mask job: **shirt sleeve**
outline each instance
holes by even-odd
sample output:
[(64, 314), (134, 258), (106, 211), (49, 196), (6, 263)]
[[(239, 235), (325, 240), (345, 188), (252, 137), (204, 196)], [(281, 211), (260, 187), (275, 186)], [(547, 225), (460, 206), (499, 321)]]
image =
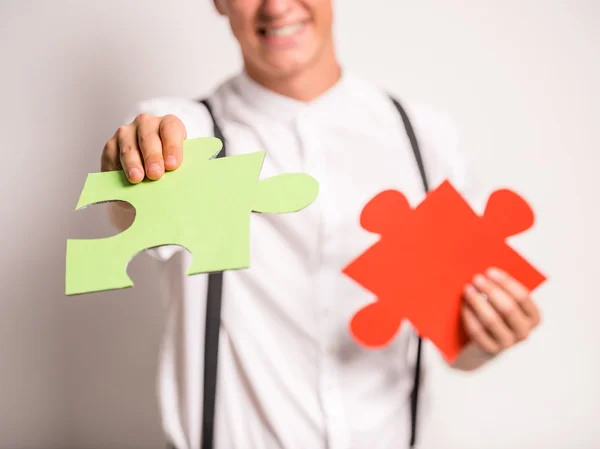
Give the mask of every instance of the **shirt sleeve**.
[[(162, 116), (170, 114), (174, 115), (182, 121), (186, 129), (187, 138), (208, 137), (213, 135), (212, 121), (210, 115), (203, 104), (193, 100), (181, 98), (159, 97), (142, 101), (134, 105), (128, 112), (123, 123), (130, 123), (140, 114), (145, 113), (155, 116)], [(159, 261), (166, 262), (177, 253), (183, 250), (183, 247), (176, 245), (165, 245), (148, 249), (147, 252), (150, 256)]]

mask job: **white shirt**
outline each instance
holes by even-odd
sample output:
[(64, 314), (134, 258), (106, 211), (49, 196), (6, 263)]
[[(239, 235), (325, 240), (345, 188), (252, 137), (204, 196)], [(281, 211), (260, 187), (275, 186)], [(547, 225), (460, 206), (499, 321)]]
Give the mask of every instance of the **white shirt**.
[[(315, 177), (321, 186), (317, 200), (303, 211), (290, 214), (252, 214), (251, 222), (250, 269), (225, 272), (220, 346), (214, 449), (395, 449), (408, 446), (410, 434), (409, 395), (412, 387), (416, 337), (406, 322), (395, 340), (384, 349), (370, 350), (360, 347), (348, 332), (351, 315), (375, 298), (340, 271), (379, 238), (359, 226), (360, 209), (375, 195), (386, 188), (399, 189), (414, 206), (424, 198), (421, 178), (401, 118), (384, 91), (347, 72), (333, 88), (312, 103), (302, 103), (267, 90), (242, 73), (225, 82), (209, 98), (227, 141), (227, 155), (267, 150), (260, 179), (282, 173), (303, 171)], [(161, 353), (158, 388), (163, 426), (168, 439), (179, 449), (199, 449), (202, 412), (203, 350), (207, 275), (185, 276), (192, 255), (176, 246), (155, 249), (169, 312)], [(447, 178), (467, 196), (468, 181), (466, 160), (458, 150), (455, 130), (443, 115), (427, 107), (404, 104), (416, 131), (432, 188)], [(130, 118), (144, 111), (153, 115), (174, 114), (185, 123), (188, 138), (213, 136), (212, 120), (204, 106), (192, 99), (158, 98), (137, 104)]]

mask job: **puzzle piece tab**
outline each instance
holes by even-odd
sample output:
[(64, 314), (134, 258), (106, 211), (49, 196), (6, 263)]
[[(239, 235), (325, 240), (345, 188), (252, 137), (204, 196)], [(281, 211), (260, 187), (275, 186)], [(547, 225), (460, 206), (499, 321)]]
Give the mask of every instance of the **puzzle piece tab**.
[(138, 184), (130, 184), (122, 170), (118, 171), (89, 174), (80, 197), (77, 210), (92, 204), (109, 201), (126, 201), (136, 209), (135, 221), (128, 229), (114, 236), (101, 239), (67, 241), (66, 272), (66, 294), (70, 295), (129, 287), (133, 284), (126, 271), (129, 261), (138, 253), (146, 249), (169, 244), (180, 245), (192, 253), (193, 261), (186, 274), (191, 275), (200, 273), (247, 268), (249, 264), (250, 216), (252, 212), (269, 213), (288, 213), (300, 210), (311, 204), (318, 196), (318, 182), (309, 175), (298, 173), (284, 174), (258, 181), (265, 155), (263, 151), (221, 158), (213, 158), (222, 150), (222, 142), (215, 138), (201, 138), (184, 141), (184, 162), (178, 170), (168, 172), (158, 181), (145, 180)]
[(478, 216), (448, 180), (428, 194), (425, 200), (413, 210), (401, 192), (388, 190), (377, 195), (366, 205), (361, 214), (361, 225), (367, 230), (381, 235), (381, 239), (343, 269), (344, 273), (375, 295), (378, 299), (357, 312), (350, 323), (351, 331), (357, 341), (368, 347), (380, 347), (386, 345), (397, 333), (403, 320), (408, 319), (422, 337), (430, 340), (450, 363), (455, 359), (467, 342), (461, 322), (462, 289), (474, 276), (492, 266), (505, 270), (531, 290), (537, 288), (546, 278), (504, 242), (507, 237), (525, 231), (534, 224), (534, 215), (527, 203), (515, 193), (508, 190), (498, 190), (490, 196), (483, 216)]

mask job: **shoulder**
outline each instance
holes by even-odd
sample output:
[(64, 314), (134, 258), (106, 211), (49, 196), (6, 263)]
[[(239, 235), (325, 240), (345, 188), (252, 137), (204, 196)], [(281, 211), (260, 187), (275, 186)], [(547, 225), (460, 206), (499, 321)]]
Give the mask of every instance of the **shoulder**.
[(442, 177), (451, 177), (456, 182), (460, 182), (460, 178), (466, 176), (468, 162), (466, 153), (462, 150), (457, 125), (448, 113), (433, 105), (418, 102), (404, 101), (402, 105), (411, 124), (420, 147), (425, 164), (429, 163), (429, 169), (436, 184), (443, 181)]
[(134, 104), (129, 110), (125, 121), (130, 122), (138, 115), (144, 113), (156, 116), (173, 115), (179, 118), (185, 126), (188, 138), (203, 137), (203, 136), (212, 135), (212, 120), (206, 107), (197, 99), (181, 97), (174, 97), (164, 96), (145, 99)]
[(359, 77), (354, 74), (348, 74), (347, 78), (354, 101), (358, 101), (360, 109), (368, 113), (373, 120), (385, 125), (390, 125), (403, 131), (404, 124), (399, 113), (392, 99), (396, 100), (405, 112), (414, 130), (420, 144), (425, 147), (423, 151), (433, 150), (440, 154), (431, 155), (437, 158), (452, 159), (458, 144), (458, 134), (456, 125), (448, 113), (433, 105), (408, 99), (387, 90), (374, 83)]
[(471, 183), (472, 174), (470, 159), (461, 144), (457, 125), (449, 113), (434, 105), (414, 100), (386, 89), (373, 82), (364, 79), (354, 73), (346, 73), (346, 92), (349, 97), (350, 104), (348, 108), (358, 114), (357, 122), (364, 124), (365, 128), (381, 134), (387, 138), (406, 138), (407, 134), (400, 112), (394, 104), (393, 99), (397, 101), (405, 113), (416, 137), (430, 185), (434, 188), (445, 180), (450, 180), (459, 190), (466, 191)]
[(479, 175), (476, 171), (470, 154), (462, 143), (459, 128), (451, 115), (441, 109), (428, 104), (407, 102), (405, 108), (414, 128), (416, 137), (419, 143), (425, 168), (430, 179), (431, 188), (435, 188), (444, 181), (449, 181), (463, 196), (476, 211), (482, 212), (486, 203), (485, 191)]
[[(392, 94), (391, 96), (398, 101), (404, 110), (413, 129), (419, 148), (431, 189), (446, 181), (450, 181), (476, 209), (481, 207), (482, 195), (481, 185), (475, 172), (471, 156), (462, 143), (460, 129), (457, 123), (450, 113), (435, 105), (408, 99)], [(395, 115), (396, 125), (404, 131), (404, 125), (399, 112), (393, 104), (389, 95), (383, 91), (383, 96), (391, 106), (385, 106), (387, 114), (391, 113)]]

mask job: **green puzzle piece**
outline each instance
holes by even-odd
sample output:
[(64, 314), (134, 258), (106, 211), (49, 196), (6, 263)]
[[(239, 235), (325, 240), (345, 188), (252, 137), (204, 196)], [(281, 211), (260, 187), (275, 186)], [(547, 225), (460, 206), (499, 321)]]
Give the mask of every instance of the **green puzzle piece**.
[(307, 174), (297, 173), (284, 174), (258, 181), (265, 155), (263, 151), (221, 158), (213, 158), (221, 151), (222, 142), (215, 138), (198, 138), (184, 141), (184, 162), (178, 170), (168, 172), (158, 181), (145, 180), (137, 185), (129, 183), (123, 170), (88, 174), (76, 211), (89, 205), (109, 201), (126, 201), (136, 209), (135, 221), (128, 229), (112, 237), (87, 240), (67, 240), (66, 253), (66, 294), (71, 295), (130, 287), (134, 285), (127, 273), (127, 265), (136, 254), (146, 249), (169, 244), (179, 245), (190, 251), (194, 259), (186, 274), (191, 275), (202, 273), (247, 268), (249, 263), (250, 212), (271, 213), (286, 213), (298, 211), (310, 205), (317, 198), (319, 187), (317, 181)]

